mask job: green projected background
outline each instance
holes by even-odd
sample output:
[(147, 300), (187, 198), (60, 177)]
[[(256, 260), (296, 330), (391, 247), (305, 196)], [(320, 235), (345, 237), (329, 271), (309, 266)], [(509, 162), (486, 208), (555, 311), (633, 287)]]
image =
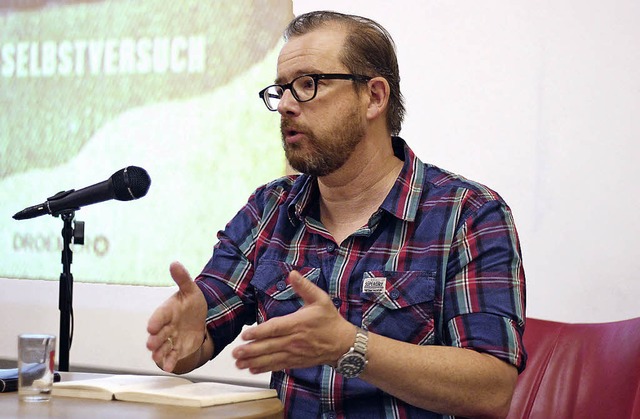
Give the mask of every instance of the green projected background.
[(177, 1), (141, 0), (99, 1), (29, 1), (0, 6), (0, 242), (0, 277), (58, 280), (60, 274), (61, 220), (50, 216), (14, 222), (10, 216), (27, 206), (38, 204), (58, 191), (84, 187), (104, 180), (123, 167), (133, 164), (145, 168), (153, 181), (147, 197), (131, 202), (111, 201), (83, 208), (75, 217), (86, 223), (85, 246), (75, 245), (72, 269), (75, 281), (155, 285), (172, 285), (167, 264), (178, 258), (195, 274), (209, 258), (216, 232), (231, 218), (257, 186), (285, 173), (285, 164), (278, 132), (278, 116), (265, 110), (256, 93), (273, 79), (283, 26), (293, 17), (291, 1), (185, 0)]

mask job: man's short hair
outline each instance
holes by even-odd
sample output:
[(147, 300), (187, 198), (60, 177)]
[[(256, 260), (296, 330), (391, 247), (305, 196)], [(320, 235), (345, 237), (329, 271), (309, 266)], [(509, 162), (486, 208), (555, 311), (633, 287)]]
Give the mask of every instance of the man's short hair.
[(390, 96), (387, 114), (387, 125), (392, 135), (399, 134), (405, 113), (404, 100), (400, 90), (400, 78), (394, 42), (387, 30), (375, 21), (360, 16), (344, 14), (330, 11), (315, 11), (300, 15), (293, 19), (286, 28), (284, 34), (285, 40), (309, 33), (326, 25), (335, 23), (344, 26), (348, 31), (340, 58), (343, 65), (353, 74), (362, 74), (370, 76), (383, 76), (390, 85)]

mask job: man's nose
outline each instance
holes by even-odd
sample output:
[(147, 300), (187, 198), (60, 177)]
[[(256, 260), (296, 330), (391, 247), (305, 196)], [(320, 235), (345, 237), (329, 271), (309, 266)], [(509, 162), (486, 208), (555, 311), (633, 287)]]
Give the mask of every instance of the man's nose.
[(299, 102), (295, 98), (289, 88), (283, 92), (283, 93), (278, 105), (277, 109), (279, 113), (283, 115), (285, 114), (298, 113), (299, 111)]

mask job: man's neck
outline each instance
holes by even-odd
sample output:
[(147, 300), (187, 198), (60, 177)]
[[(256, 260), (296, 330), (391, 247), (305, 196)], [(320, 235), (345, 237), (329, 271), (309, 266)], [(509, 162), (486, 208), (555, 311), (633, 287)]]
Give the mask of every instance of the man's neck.
[(320, 193), (320, 208), (322, 222), (332, 235), (338, 244), (358, 229), (366, 224), (371, 216), (380, 206), (393, 186), (402, 167), (402, 161), (394, 156), (390, 138), (386, 136), (386, 141), (371, 142), (363, 141), (343, 167), (330, 175), (317, 179)]

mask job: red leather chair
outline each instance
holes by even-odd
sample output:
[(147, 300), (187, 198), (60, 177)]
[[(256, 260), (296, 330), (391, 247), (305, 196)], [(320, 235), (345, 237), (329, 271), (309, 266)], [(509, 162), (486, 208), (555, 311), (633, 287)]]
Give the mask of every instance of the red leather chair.
[(528, 318), (525, 329), (524, 343), (529, 356), (525, 370), (518, 379), (508, 418), (579, 418), (613, 418), (617, 419), (640, 418), (640, 318), (598, 324), (571, 324)]

